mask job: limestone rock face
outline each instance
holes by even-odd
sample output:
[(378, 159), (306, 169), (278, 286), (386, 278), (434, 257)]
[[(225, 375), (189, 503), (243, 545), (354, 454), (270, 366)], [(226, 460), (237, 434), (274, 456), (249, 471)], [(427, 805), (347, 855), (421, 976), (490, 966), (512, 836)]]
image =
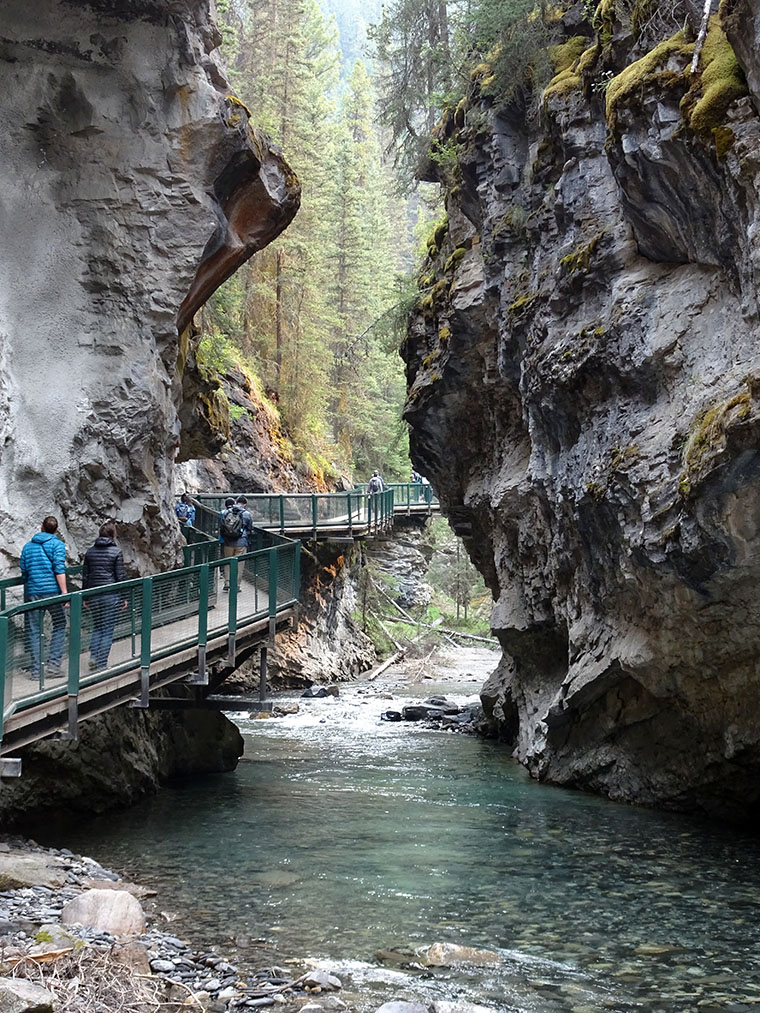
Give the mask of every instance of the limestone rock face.
[(143, 570), (174, 561), (179, 544), (171, 501), (173, 463), (179, 447), (182, 397), (206, 398), (207, 440), (189, 441), (185, 455), (217, 448), (227, 420), (214, 417), (213, 392), (183, 381), (183, 370), (192, 368), (190, 324), (192, 316), (218, 284), (287, 225), (299, 205), (299, 183), (277, 151), (249, 124), (247, 111), (231, 94), (212, 53), (220, 38), (209, 15), (210, 0), (147, 0), (138, 4), (72, 4), (63, 0), (5, 0), (2, 13), (0, 127), (4, 140), (0, 180), (0, 444), (0, 523), (3, 529), (2, 559), (8, 567), (47, 512), (59, 515), (70, 556), (76, 559), (92, 540), (103, 517), (121, 521), (127, 558)]
[(425, 580), (434, 547), (424, 540), (424, 521), (421, 525), (412, 521), (404, 525), (397, 520), (391, 533), (367, 543), (366, 549), (369, 560), (393, 581), (395, 599), (403, 608), (425, 607), (431, 603), (433, 591), (431, 585)]
[[(702, 77), (687, 74), (692, 47), (680, 41), (641, 72), (630, 90), (617, 75), (647, 50), (617, 21), (609, 38), (564, 80), (548, 86), (537, 122), (516, 108), (499, 108), (474, 85), (463, 117), (450, 117), (440, 128), (460, 149), (460, 182), (447, 198), (448, 227), (436, 240), (406, 344), (412, 458), (430, 479), (496, 599), (491, 622), (503, 648), (503, 660), (483, 690), (483, 702), (519, 758), (537, 778), (606, 793), (611, 797), (703, 811), (750, 823), (760, 794), (760, 552), (760, 369), (757, 298), (760, 266), (760, 61), (757, 40), (760, 0), (738, 0), (720, 7), (750, 88), (737, 71), (730, 99), (705, 129), (696, 127)], [(592, 30), (572, 13), (566, 16), (568, 34)], [(711, 29), (726, 46), (716, 14)]]
[(21, 829), (32, 833), (49, 825), (50, 818), (77, 820), (118, 808), (126, 807), (172, 778), (191, 774), (233, 771), (243, 751), (242, 736), (235, 725), (219, 712), (201, 710), (153, 711), (120, 708), (81, 723), (77, 743), (43, 741), (20, 750), (24, 775), (16, 781), (4, 780), (0, 786), (0, 824), (5, 830)]
[[(318, 543), (314, 551), (302, 556), (302, 592), (297, 629), (278, 636), (268, 652), (269, 683), (277, 688), (298, 687), (351, 679), (372, 666), (376, 656), (371, 640), (363, 632), (353, 615), (358, 609), (360, 557), (355, 549), (343, 552), (327, 543)], [(227, 686), (255, 689), (259, 684), (259, 660), (256, 656), (252, 663), (243, 666)]]
[[(296, 465), (284, 448), (289, 441), (277, 412), (256, 388), (248, 374), (241, 369), (231, 368), (222, 376), (222, 386), (230, 405), (229, 431), (226, 442), (217, 456), (211, 460), (202, 452), (176, 468), (177, 491), (204, 492), (228, 491), (237, 493), (296, 492), (325, 491), (305, 465)], [(182, 411), (194, 410), (187, 399)]]

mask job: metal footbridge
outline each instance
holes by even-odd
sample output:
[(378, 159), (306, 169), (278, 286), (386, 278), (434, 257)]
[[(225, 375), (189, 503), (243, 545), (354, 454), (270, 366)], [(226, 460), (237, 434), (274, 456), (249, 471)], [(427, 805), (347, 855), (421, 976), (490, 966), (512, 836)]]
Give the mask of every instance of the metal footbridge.
[[(220, 511), (228, 494), (195, 496), (195, 525), (182, 528), (187, 539), (180, 568), (94, 589), (77, 590), (39, 602), (25, 603), (22, 578), (0, 579), (0, 696), (3, 706), (0, 728), (0, 774), (11, 776), (20, 772), (20, 762), (7, 756), (21, 747), (48, 736), (76, 740), (79, 721), (121, 705), (143, 708), (166, 704), (166, 687), (176, 682), (185, 705), (201, 706), (240, 664), (260, 649), (263, 680), (266, 675), (266, 650), (279, 632), (295, 627), (300, 593), (300, 539), (351, 541), (387, 533), (397, 518), (431, 514), (439, 509), (429, 485), (397, 484), (370, 495), (364, 487), (333, 494), (245, 494), (255, 527), (248, 553), (223, 559), (218, 535)], [(106, 595), (119, 595), (114, 639), (105, 669), (92, 670), (89, 650), (93, 618)], [(82, 566), (67, 569), (69, 588), (75, 588)], [(37, 636), (36, 653), (29, 641), (34, 630)], [(61, 630), (60, 607), (64, 609), (65, 629)], [(30, 623), (31, 612), (38, 612), (39, 622)], [(41, 663), (36, 669), (33, 660), (35, 652)]]

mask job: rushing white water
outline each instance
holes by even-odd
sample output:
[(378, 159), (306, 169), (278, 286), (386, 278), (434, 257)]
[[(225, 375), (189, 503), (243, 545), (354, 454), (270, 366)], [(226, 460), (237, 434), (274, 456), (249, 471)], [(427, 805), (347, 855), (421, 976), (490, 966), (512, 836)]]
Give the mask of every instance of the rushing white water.
[[(755, 948), (755, 927), (760, 909), (760, 848), (754, 840), (680, 817), (617, 805), (587, 795), (535, 785), (498, 744), (409, 724), (380, 722), (380, 712), (404, 701), (388, 699), (388, 685), (341, 687), (341, 698), (303, 701), (298, 715), (269, 720), (241, 720), (247, 751), (236, 773), (181, 783), (118, 818), (111, 816), (59, 841), (159, 886), (159, 909), (180, 912), (171, 929), (200, 942), (231, 948), (239, 961), (256, 965), (306, 957), (344, 977), (343, 998), (358, 1010), (373, 1010), (386, 998), (463, 998), (500, 1010), (589, 1012), (593, 1010), (740, 1010), (760, 1004), (760, 961)], [(413, 952), (440, 940), (498, 952), (497, 966), (444, 969), (419, 967)], [(445, 691), (459, 702), (476, 697), (479, 677), (445, 683), (425, 682), (403, 690), (411, 699)], [(402, 954), (394, 963), (377, 955), (390, 949)]]

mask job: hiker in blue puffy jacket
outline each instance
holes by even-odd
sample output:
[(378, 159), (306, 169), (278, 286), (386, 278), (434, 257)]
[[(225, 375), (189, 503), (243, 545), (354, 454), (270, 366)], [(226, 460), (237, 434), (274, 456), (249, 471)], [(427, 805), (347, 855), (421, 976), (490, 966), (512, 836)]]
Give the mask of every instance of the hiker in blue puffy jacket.
[(177, 517), (181, 528), (186, 525), (193, 526), (195, 522), (195, 507), (192, 503), (188, 494), (184, 492), (175, 507), (175, 514)]
[[(25, 584), (25, 601), (33, 602), (67, 593), (65, 566), (65, 544), (57, 537), (58, 521), (54, 516), (48, 516), (43, 519), (41, 532), (37, 534), (23, 547), (20, 560), (20, 568)], [(53, 603), (45, 608), (52, 620), (53, 628), (47, 662), (47, 671), (54, 675), (60, 673), (66, 625), (66, 619), (63, 604)], [(42, 609), (35, 609), (25, 612), (27, 643), (31, 663), (30, 674), (35, 681), (42, 676), (42, 660), (40, 652)]]

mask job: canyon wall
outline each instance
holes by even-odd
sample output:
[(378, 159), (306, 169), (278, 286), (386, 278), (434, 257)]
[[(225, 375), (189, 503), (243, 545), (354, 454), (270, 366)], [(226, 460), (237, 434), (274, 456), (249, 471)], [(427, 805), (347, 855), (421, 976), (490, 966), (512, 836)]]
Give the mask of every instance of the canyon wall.
[[(301, 187), (286, 162), (249, 120), (249, 112), (231, 93), (212, 52), (219, 42), (211, 0), (142, 0), (132, 3), (4, 0), (0, 17), (0, 126), (4, 140), (0, 172), (0, 485), (0, 574), (14, 573), (21, 548), (49, 512), (59, 516), (70, 562), (77, 562), (106, 517), (116, 518), (129, 570), (143, 574), (175, 564), (182, 541), (173, 512), (175, 462), (216, 452), (229, 434), (226, 401), (196, 360), (193, 314), (224, 279), (287, 226), (298, 208)], [(238, 732), (220, 713), (141, 713), (123, 708), (82, 724), (79, 743), (43, 742), (22, 751), (24, 777), (0, 786), (0, 822), (27, 827), (56, 809), (77, 815), (128, 803), (173, 775), (233, 768), (243, 746)]]
[(85, 2), (5, 0), (0, 21), (0, 124), (5, 142), (0, 172), (0, 281), (0, 521), (3, 531), (0, 570), (12, 569), (24, 544), (47, 512), (59, 515), (70, 558), (75, 561), (92, 541), (103, 518), (116, 517), (129, 565), (143, 572), (175, 562), (180, 541), (173, 515), (172, 479), (176, 457), (207, 456), (223, 442), (227, 420), (214, 388), (194, 369), (192, 316), (210, 294), (241, 263), (277, 235), (293, 217), (300, 199), (299, 183), (283, 159), (249, 121), (249, 112), (230, 92), (212, 51), (219, 41), (209, 0), (151, 0), (119, 5), (99, 0)]
[(760, 361), (757, 295), (760, 245), (760, 0), (725, 0), (713, 15), (696, 73), (689, 72), (701, 4), (648, 5), (659, 17), (636, 27), (637, 4), (605, 0), (596, 7), (577, 3), (557, 19), (554, 76), (533, 104), (500, 100), (488, 62), (476, 69), (466, 98), (438, 125), (437, 143), (457, 160), (432, 159), (427, 174), (447, 184), (447, 216), (434, 233), (405, 347), (413, 461), (430, 479), (495, 597), (492, 624), (503, 648), (503, 660), (483, 690), (484, 704), (517, 756), (535, 777), (624, 799), (700, 811), (751, 824), (760, 792)]

